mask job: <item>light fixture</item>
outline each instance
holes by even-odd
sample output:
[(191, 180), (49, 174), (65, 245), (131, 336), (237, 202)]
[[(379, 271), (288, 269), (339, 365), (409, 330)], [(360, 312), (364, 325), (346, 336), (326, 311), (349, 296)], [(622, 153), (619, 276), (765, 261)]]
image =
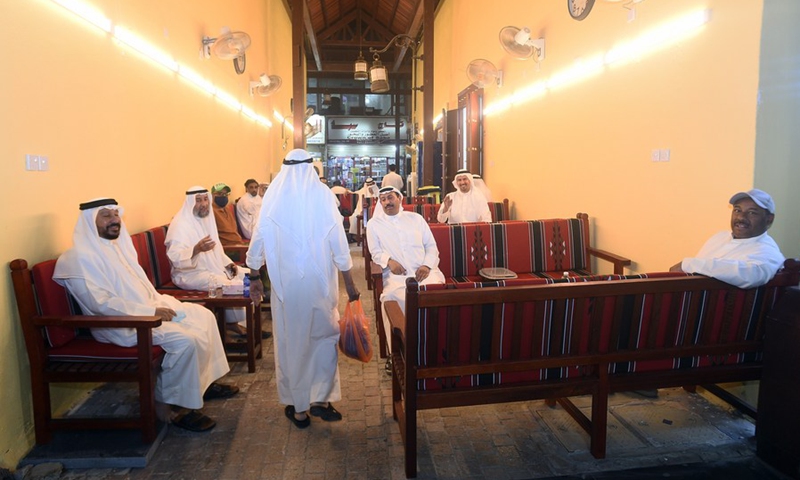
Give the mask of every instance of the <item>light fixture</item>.
[(388, 79), (388, 72), (386, 68), (380, 60), (379, 54), (387, 51), (389, 47), (393, 44), (398, 47), (405, 48), (412, 46), (416, 44), (415, 40), (410, 36), (406, 34), (398, 34), (390, 40), (388, 44), (382, 49), (376, 49), (371, 47), (369, 51), (373, 54), (373, 64), (369, 71), (369, 76), (371, 84), (370, 89), (372, 93), (384, 93), (390, 90)]
[(368, 65), (366, 60), (364, 59), (361, 50), (359, 56), (354, 65), (354, 80), (367, 80), (369, 77), (367, 70)]
[(380, 60), (379, 54), (375, 53), (373, 57), (373, 63), (369, 73), (370, 83), (371, 81), (370, 89), (372, 93), (384, 93), (389, 91), (390, 89), (388, 82), (388, 73), (385, 67)]

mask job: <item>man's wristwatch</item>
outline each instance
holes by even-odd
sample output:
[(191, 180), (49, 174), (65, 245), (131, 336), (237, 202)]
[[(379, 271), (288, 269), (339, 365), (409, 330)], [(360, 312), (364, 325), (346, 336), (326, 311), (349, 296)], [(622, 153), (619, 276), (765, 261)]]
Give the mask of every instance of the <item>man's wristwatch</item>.
[(260, 280), (260, 276), (258, 275), (256, 275), (248, 274), (248, 278), (251, 280)]

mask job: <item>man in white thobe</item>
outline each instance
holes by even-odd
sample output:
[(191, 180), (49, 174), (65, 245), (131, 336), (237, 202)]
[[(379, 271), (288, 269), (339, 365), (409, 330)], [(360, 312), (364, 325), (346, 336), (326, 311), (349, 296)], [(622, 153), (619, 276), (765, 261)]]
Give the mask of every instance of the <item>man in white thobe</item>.
[[(195, 431), (210, 430), (216, 423), (198, 411), (205, 400), (230, 396), (239, 391), (236, 387), (218, 384), (213, 382), (226, 374), (229, 369), (214, 315), (208, 310), (199, 306), (180, 302), (170, 296), (158, 294), (138, 262), (137, 253), (125, 226), (120, 217), (122, 210), (113, 199), (104, 198), (81, 204), (81, 213), (73, 234), (73, 246), (58, 259), (53, 277), (55, 281), (66, 288), (77, 301), (84, 314), (116, 316), (123, 315), (155, 315), (161, 317), (163, 324), (152, 331), (154, 344), (162, 347), (165, 352), (161, 371), (158, 376), (155, 395), (157, 401), (179, 407), (172, 422), (180, 427)], [(96, 341), (127, 347), (136, 345), (138, 337), (134, 328), (104, 328), (90, 330)]]
[(380, 191), (379, 199), (367, 231), (368, 246), (374, 262), (382, 268), (383, 290), (380, 298), (384, 328), (387, 339), (387, 344), (391, 349), (391, 330), (389, 320), (383, 305), (386, 301), (393, 300), (398, 302), (402, 311), (405, 312), (405, 283), (407, 278), (413, 277), (421, 284), (433, 284), (446, 282), (443, 273), (438, 269), (439, 259), (439, 252), (429, 226), (422, 216), (416, 213), (402, 210), (402, 194), (394, 187), (382, 187)]
[[(266, 264), (271, 284), (271, 305), (275, 352), (276, 380), (280, 402), (285, 405), (285, 415), (298, 429), (310, 426), (309, 413), (326, 421), (340, 420), (342, 416), (330, 403), (341, 399), (338, 365), (338, 270), (342, 272), (350, 302), (358, 299), (359, 293), (351, 277), (352, 260), (334, 195), (318, 178), (309, 152), (296, 148), (287, 154), (280, 171), (266, 192), (257, 227), (247, 253), (247, 264), (251, 269), (251, 278), (256, 278), (260, 267)], [(258, 302), (262, 294), (262, 282), (252, 281), (251, 298)]]
[(383, 177), (381, 183), (381, 187), (393, 186), (401, 192), (404, 186), (402, 177), (397, 173), (397, 164), (389, 164), (387, 168), (388, 168), (388, 172)]
[[(182, 289), (208, 291), (212, 288), (219, 289), (229, 285), (242, 285), (246, 271), (238, 268), (233, 261), (225, 254), (218, 236), (216, 221), (210, 213), (211, 195), (204, 186), (192, 186), (186, 192), (182, 208), (173, 218), (167, 231), (165, 242), (168, 257), (171, 264), (171, 276), (174, 284)], [(225, 310), (225, 317), (228, 329), (241, 335), (246, 335), (245, 322), (245, 308), (230, 308)]]
[(471, 222), (492, 222), (491, 212), (488, 207), (488, 201), (480, 191), (473, 186), (473, 178), (469, 171), (461, 169), (457, 172), (452, 183), (456, 187), (456, 191), (446, 195), (439, 209), (437, 216), (438, 222), (452, 224)]
[(268, 186), (267, 184), (259, 184), (256, 180), (251, 178), (245, 182), (246, 193), (236, 203), (236, 212), (243, 238), (250, 240), (255, 229), (255, 226), (262, 203), (263, 196)]
[(350, 222), (349, 233), (352, 235), (356, 235), (358, 231), (357, 227), (358, 217), (363, 211), (364, 198), (378, 198), (378, 189), (373, 178), (367, 177), (362, 188), (355, 192), (358, 194), (358, 198), (357, 203), (349, 221)]
[(688, 257), (672, 267), (670, 271), (683, 271), (689, 273), (697, 273), (712, 277), (741, 288), (753, 288), (768, 283), (786, 261), (777, 244), (767, 232), (775, 218), (775, 203), (769, 194), (759, 189), (753, 189), (746, 192), (740, 192), (732, 196), (729, 202), (733, 206), (731, 216), (731, 232), (724, 231), (714, 235), (706, 242), (695, 257)]

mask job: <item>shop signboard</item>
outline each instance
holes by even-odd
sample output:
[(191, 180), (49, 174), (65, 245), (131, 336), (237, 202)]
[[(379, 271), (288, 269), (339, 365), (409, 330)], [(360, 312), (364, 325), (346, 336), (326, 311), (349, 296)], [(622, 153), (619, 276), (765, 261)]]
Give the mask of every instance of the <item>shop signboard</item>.
[(399, 137), (402, 142), (406, 141), (408, 134), (407, 122), (403, 119), (397, 120), (393, 117), (350, 117), (326, 117), (327, 137), (327, 144), (395, 144), (398, 139), (396, 133), (399, 121)]

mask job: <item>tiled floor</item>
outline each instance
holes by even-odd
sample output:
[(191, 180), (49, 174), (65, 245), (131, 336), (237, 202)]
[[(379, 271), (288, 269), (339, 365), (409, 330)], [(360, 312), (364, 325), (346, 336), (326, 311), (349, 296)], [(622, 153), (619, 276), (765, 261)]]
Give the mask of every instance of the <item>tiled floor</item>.
[[(631, 394), (615, 394), (610, 399), (607, 459), (597, 460), (588, 453), (588, 438), (561, 408), (550, 409), (541, 401), (423, 411), (419, 422), (418, 479), (528, 479), (539, 478), (600, 479), (623, 478), (720, 478), (731, 479), (783, 478), (754, 458), (754, 426), (749, 420), (700, 396), (677, 389), (662, 389), (658, 399), (650, 400)], [(192, 433), (171, 427), (147, 468), (66, 471), (61, 478), (198, 479), (404, 479), (403, 449), (397, 424), (391, 418), (391, 383), (377, 355), (367, 365), (341, 356), (339, 361), (343, 399), (335, 405), (344, 415), (343, 422), (325, 423), (313, 417), (310, 429), (298, 430), (284, 417), (283, 406), (278, 403), (275, 382), (272, 340), (266, 340), (266, 352), (256, 372), (248, 375), (245, 364), (237, 363), (226, 380), (238, 384), (242, 393), (230, 399), (207, 403), (205, 412), (217, 420), (218, 426), (209, 433)], [(373, 317), (371, 293), (363, 282), (363, 261), (359, 249), (353, 248), (355, 273), (368, 315)], [(588, 407), (588, 399), (578, 399), (578, 406)], [(342, 306), (347, 299), (342, 285)]]

